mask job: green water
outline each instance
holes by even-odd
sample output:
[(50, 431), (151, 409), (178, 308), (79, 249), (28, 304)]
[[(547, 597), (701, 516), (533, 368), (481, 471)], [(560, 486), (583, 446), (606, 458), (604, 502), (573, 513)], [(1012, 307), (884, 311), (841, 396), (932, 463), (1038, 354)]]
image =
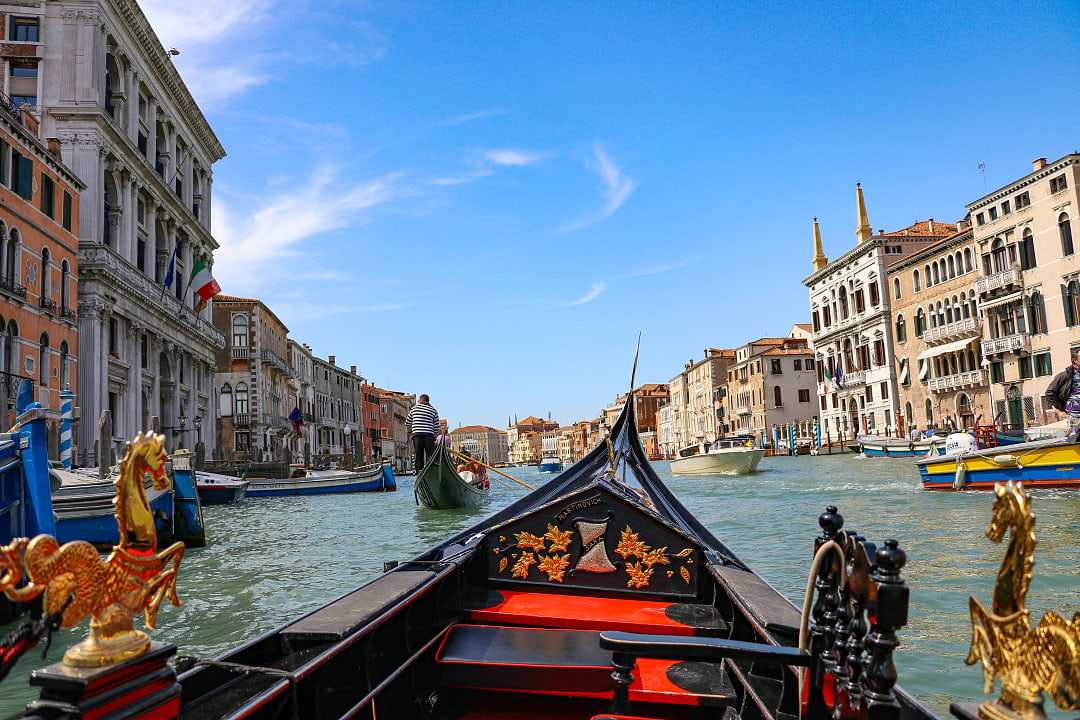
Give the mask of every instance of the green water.
[[(842, 457), (764, 458), (759, 474), (741, 477), (672, 477), (665, 462), (655, 467), (683, 503), (741, 558), (793, 600), (801, 602), (818, 515), (827, 504), (836, 504), (851, 528), (876, 541), (895, 536), (910, 558), (904, 574), (913, 592), (909, 626), (899, 634), (903, 645), (896, 656), (901, 685), (944, 715), (950, 700), (981, 698), (981, 670), (963, 665), (969, 642), (968, 596), (973, 594), (988, 603), (1004, 548), (984, 538), (992, 502), (990, 492), (942, 493), (922, 491), (910, 461)], [(163, 606), (155, 638), (177, 643), (180, 653), (209, 658), (342, 594), (380, 572), (384, 560), (409, 558), (522, 494), (497, 483), (489, 506), (476, 511), (431, 511), (414, 506), (411, 477), (405, 477), (397, 493), (249, 499), (238, 505), (206, 508), (209, 546), (187, 552), (178, 584), (184, 607)], [(1070, 616), (1080, 608), (1080, 528), (1077, 523), (1080, 492), (1046, 490), (1033, 493), (1039, 542), (1035, 578), (1027, 600), (1034, 619), (1051, 608)], [(30, 669), (43, 663), (37, 653), (26, 656), (0, 687), (0, 713), (16, 712), (34, 694), (26, 683)], [(55, 661), (84, 630), (58, 634), (49, 658)], [(512, 470), (527, 482), (543, 482), (531, 467)]]

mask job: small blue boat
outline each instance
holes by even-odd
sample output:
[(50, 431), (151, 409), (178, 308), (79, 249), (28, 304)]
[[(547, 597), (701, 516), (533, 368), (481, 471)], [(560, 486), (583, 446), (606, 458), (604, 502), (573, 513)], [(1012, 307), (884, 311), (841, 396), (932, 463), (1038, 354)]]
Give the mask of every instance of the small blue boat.
[(563, 471), (563, 466), (560, 459), (558, 457), (550, 456), (545, 456), (540, 461), (538, 468), (538, 472), (543, 473), (557, 473)]
[[(52, 469), (49, 474), (62, 480), (61, 486), (52, 492), (52, 509), (55, 516), (55, 536), (61, 544), (75, 540), (83, 540), (102, 548), (109, 548), (120, 542), (113, 500), (116, 495), (116, 488), (112, 477), (100, 482), (95, 474)], [(174, 537), (174, 494), (172, 489), (161, 490), (154, 487), (150, 481), (146, 480), (146, 493), (154, 518), (159, 539), (164, 543), (171, 542)]]
[(247, 497), (273, 497), (364, 492), (397, 491), (396, 480), (389, 465), (374, 464), (354, 470), (300, 470), (304, 475), (283, 479), (255, 478), (250, 479), (246, 493)]

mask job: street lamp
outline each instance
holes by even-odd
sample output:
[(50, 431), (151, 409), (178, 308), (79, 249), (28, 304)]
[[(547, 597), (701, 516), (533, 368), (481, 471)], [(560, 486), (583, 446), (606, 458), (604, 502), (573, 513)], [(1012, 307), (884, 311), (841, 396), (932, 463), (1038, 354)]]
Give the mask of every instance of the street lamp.
[(346, 439), (345, 440), (346, 449), (348, 448), (349, 440), (348, 440), (351, 435), (353, 431), (351, 424), (347, 423), (343, 428), (343, 432)]

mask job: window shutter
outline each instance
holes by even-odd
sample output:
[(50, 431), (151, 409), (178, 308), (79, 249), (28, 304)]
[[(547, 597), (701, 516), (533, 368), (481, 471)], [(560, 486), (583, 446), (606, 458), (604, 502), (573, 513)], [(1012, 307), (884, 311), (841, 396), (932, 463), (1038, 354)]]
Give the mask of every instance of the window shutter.
[(1061, 293), (1066, 326), (1071, 327), (1075, 324), (1075, 320), (1073, 316), (1072, 308), (1071, 293), (1067, 285), (1061, 285)]
[(33, 168), (31, 159), (20, 155), (18, 160), (19, 164), (19, 173), (17, 193), (25, 199), (32, 200), (33, 192)]

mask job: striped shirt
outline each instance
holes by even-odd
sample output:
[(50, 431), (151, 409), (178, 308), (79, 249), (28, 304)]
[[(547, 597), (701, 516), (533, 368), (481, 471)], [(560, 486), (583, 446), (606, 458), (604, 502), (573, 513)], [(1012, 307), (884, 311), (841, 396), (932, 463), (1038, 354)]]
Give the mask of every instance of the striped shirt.
[(407, 427), (412, 434), (424, 434), (437, 435), (439, 430), (439, 418), (438, 413), (429, 403), (417, 403), (409, 412), (407, 419)]

